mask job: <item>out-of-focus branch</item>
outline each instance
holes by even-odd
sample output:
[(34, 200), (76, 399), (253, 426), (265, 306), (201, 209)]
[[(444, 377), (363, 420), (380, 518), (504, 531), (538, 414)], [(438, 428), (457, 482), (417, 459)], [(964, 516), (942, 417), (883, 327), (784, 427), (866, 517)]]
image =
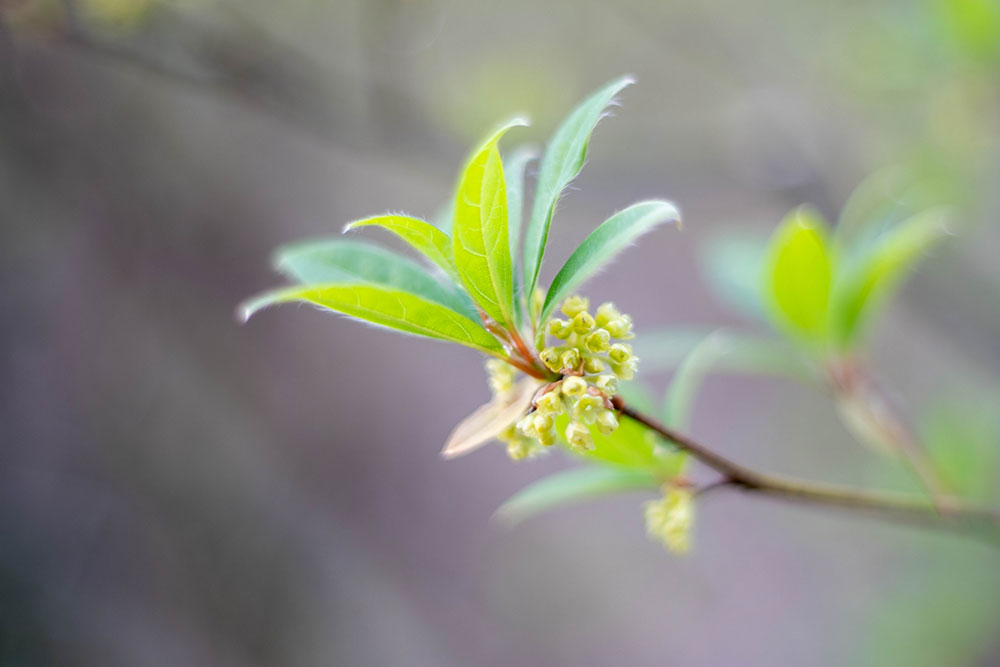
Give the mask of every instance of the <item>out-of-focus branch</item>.
[(939, 508), (923, 500), (903, 495), (866, 491), (761, 473), (730, 460), (689, 437), (670, 428), (651, 417), (631, 407), (619, 397), (614, 397), (614, 406), (622, 414), (656, 432), (700, 462), (722, 475), (722, 479), (709, 486), (714, 489), (727, 486), (749, 492), (793, 502), (853, 510), (896, 521), (956, 530), (1000, 543), (1000, 512), (992, 509), (966, 505), (957, 501), (950, 501), (945, 508)]

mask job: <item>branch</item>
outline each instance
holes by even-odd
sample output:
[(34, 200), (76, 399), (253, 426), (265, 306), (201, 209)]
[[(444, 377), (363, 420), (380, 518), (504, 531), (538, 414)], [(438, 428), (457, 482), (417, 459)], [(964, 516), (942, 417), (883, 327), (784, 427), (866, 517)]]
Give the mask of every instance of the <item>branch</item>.
[(617, 396), (612, 401), (615, 408), (622, 414), (656, 432), (699, 461), (722, 475), (722, 479), (711, 487), (727, 486), (788, 501), (860, 511), (891, 520), (956, 530), (989, 538), (1000, 543), (1000, 512), (991, 509), (966, 505), (952, 499), (941, 508), (921, 499), (903, 495), (867, 491), (788, 478), (761, 473), (737, 463), (711, 450), (685, 435), (675, 431), (657, 420), (634, 409)]

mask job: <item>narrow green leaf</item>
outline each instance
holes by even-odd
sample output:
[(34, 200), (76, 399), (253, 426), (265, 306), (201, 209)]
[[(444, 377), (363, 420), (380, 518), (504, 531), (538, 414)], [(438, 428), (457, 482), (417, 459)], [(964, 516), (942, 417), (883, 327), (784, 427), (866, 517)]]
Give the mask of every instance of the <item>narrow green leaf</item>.
[(655, 475), (647, 471), (601, 466), (603, 467), (580, 467), (556, 473), (531, 484), (520, 491), (504, 503), (496, 512), (496, 518), (511, 525), (516, 524), (540, 513), (560, 505), (597, 496), (638, 489), (656, 489), (659, 483)]
[(402, 290), (366, 284), (330, 284), (292, 287), (268, 292), (253, 298), (241, 305), (239, 311), (244, 321), (261, 309), (276, 304), (291, 302), (304, 302), (403, 332), (466, 345), (490, 354), (502, 354), (503, 349), (499, 342), (477, 323), (446, 307)]
[(679, 213), (673, 205), (664, 201), (652, 200), (635, 204), (611, 217), (594, 230), (571, 255), (555, 277), (546, 296), (539, 321), (544, 322), (556, 305), (624, 248), (657, 225), (666, 222), (680, 223)]
[(445, 286), (417, 263), (406, 257), (386, 249), (360, 241), (341, 239), (319, 239), (292, 244), (278, 249), (274, 257), (275, 268), (283, 274), (302, 284), (341, 283), (365, 282), (386, 287), (402, 289), (450, 308), (470, 318), (477, 318), (474, 307), (465, 294), (458, 291), (454, 285)]
[(1000, 402), (997, 392), (986, 390), (960, 396), (950, 395), (947, 400), (934, 406), (922, 420), (921, 433), (929, 455), (949, 486), (963, 496), (984, 503), (993, 502), (998, 496), (1000, 452), (1000, 419), (995, 408)]
[(562, 191), (579, 173), (584, 163), (590, 137), (596, 125), (605, 114), (605, 110), (619, 92), (635, 80), (630, 76), (625, 76), (612, 82), (593, 94), (573, 110), (551, 139), (541, 163), (535, 198), (529, 223), (525, 233), (525, 251), (523, 265), (525, 294), (532, 294), (536, 284), (546, 244), (552, 217)]
[[(585, 450), (570, 448), (571, 453), (589, 461), (654, 472), (662, 479), (672, 479), (682, 472), (688, 456), (682, 451), (677, 449), (652, 430), (633, 420), (622, 418), (617, 429), (609, 435), (604, 435), (594, 426), (589, 426), (594, 444), (593, 449)], [(556, 419), (556, 432), (563, 433), (569, 422), (569, 417), (565, 413)]]
[(527, 125), (525, 120), (515, 119), (508, 123), (490, 137), (475, 153), (464, 170), (455, 200), (453, 254), (459, 277), (474, 301), (497, 322), (513, 326), (513, 281), (508, 229), (507, 197), (502, 163), (497, 145), (500, 139), (511, 127)]
[(809, 209), (799, 208), (789, 214), (774, 233), (770, 242), (764, 280), (764, 289), (773, 321), (781, 328), (800, 338), (813, 342), (823, 342), (827, 332), (828, 314), (833, 268), (833, 259), (828, 246), (825, 222)]
[(503, 161), (507, 192), (507, 205), (510, 253), (512, 260), (512, 265), (516, 266), (519, 258), (519, 248), (521, 229), (523, 225), (523, 201), (526, 169), (528, 164), (537, 157), (537, 151), (534, 147), (526, 146), (518, 149), (507, 159)]
[(945, 223), (947, 216), (946, 209), (933, 209), (915, 215), (886, 232), (855, 260), (843, 268), (834, 285), (832, 322), (833, 336), (842, 345), (850, 345), (859, 339), (872, 315), (897, 290), (907, 275), (931, 247), (948, 235)]
[(426, 221), (409, 216), (399, 215), (380, 215), (352, 222), (345, 226), (344, 233), (354, 229), (367, 226), (377, 226), (391, 231), (428, 258), (445, 272), (456, 284), (461, 285), (461, 280), (454, 263), (451, 240), (447, 234)]
[(700, 263), (705, 282), (718, 297), (722, 303), (735, 311), (755, 320), (766, 321), (767, 314), (761, 287), (763, 280), (767, 250), (767, 237), (740, 233), (734, 230), (711, 240), (701, 246)]

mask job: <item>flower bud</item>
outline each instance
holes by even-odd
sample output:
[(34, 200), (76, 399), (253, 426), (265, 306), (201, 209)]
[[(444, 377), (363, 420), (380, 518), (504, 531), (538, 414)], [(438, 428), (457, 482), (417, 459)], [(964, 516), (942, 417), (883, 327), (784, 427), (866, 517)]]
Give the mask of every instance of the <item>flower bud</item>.
[(604, 408), (604, 402), (602, 398), (591, 394), (586, 394), (579, 399), (574, 408), (574, 412), (579, 419), (586, 424), (591, 424), (595, 422), (599, 414)]
[(623, 364), (612, 364), (612, 370), (619, 379), (627, 381), (634, 379), (637, 368), (637, 358), (633, 357)]
[(578, 313), (586, 311), (589, 306), (589, 301), (587, 298), (579, 296), (571, 296), (564, 301), (561, 308), (562, 313), (571, 318), (575, 317)]
[(621, 343), (617, 343), (610, 346), (608, 353), (610, 360), (615, 364), (624, 364), (632, 358), (632, 348), (627, 344)]
[(591, 374), (595, 374), (602, 373), (606, 367), (604, 362), (600, 359), (592, 357), (585, 359), (583, 368), (586, 373)]
[(582, 334), (586, 334), (592, 331), (595, 325), (595, 320), (587, 311), (581, 311), (574, 316), (572, 322), (572, 329), (575, 333)]
[(567, 369), (576, 370), (580, 363), (580, 352), (575, 348), (571, 348), (562, 353), (560, 360), (562, 369)]
[(564, 435), (567, 441), (572, 446), (583, 449), (592, 449), (594, 445), (591, 434), (588, 428), (579, 422), (572, 422), (566, 427)]
[(554, 337), (563, 340), (565, 340), (573, 332), (568, 321), (556, 318), (554, 318), (548, 321), (547, 329), (548, 333)]
[(539, 413), (550, 415), (557, 415), (562, 412), (563, 406), (559, 391), (556, 389), (545, 394), (536, 401), (536, 406)]
[(554, 419), (549, 415), (536, 412), (532, 416), (533, 427), (538, 434), (552, 430), (554, 427)]
[(595, 330), (591, 333), (587, 335), (584, 341), (586, 347), (590, 352), (595, 354), (604, 352), (608, 350), (611, 336), (607, 330), (602, 328)]
[(619, 385), (618, 378), (610, 374), (603, 374), (594, 380), (594, 385), (610, 397), (615, 395), (618, 393)]
[(613, 337), (621, 339), (628, 339), (633, 337), (632, 328), (632, 318), (628, 315), (623, 315), (610, 321), (604, 325)]
[(603, 435), (609, 435), (617, 430), (619, 423), (615, 413), (609, 410), (604, 410), (598, 415), (596, 420), (598, 429)]
[(561, 354), (559, 349), (552, 347), (546, 347), (540, 353), (540, 359), (550, 371), (559, 371), (562, 367), (560, 358)]
[(621, 315), (612, 302), (605, 302), (596, 310), (596, 325), (602, 327), (609, 322), (618, 319)]
[(513, 387), (515, 372), (514, 368), (501, 359), (489, 359), (486, 363), (486, 367), (488, 374), (488, 383), (494, 395), (504, 394)]
[(691, 490), (681, 486), (672, 486), (665, 493), (663, 499), (647, 502), (644, 507), (647, 535), (663, 543), (668, 550), (677, 553), (687, 553), (691, 548), (691, 527), (693, 522), (694, 500)]
[(550, 447), (554, 445), (556, 441), (556, 433), (555, 428), (540, 432), (538, 440), (540, 444), (546, 447)]
[(576, 376), (571, 376), (565, 378), (562, 382), (562, 393), (568, 398), (583, 396), (587, 389), (587, 383), (583, 378)]

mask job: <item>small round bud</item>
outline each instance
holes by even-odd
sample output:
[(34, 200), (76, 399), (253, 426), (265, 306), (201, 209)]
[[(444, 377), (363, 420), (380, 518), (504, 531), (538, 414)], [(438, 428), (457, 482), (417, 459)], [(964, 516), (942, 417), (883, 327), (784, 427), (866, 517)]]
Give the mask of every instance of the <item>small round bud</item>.
[(513, 387), (515, 372), (514, 368), (502, 360), (498, 359), (489, 359), (486, 363), (486, 367), (488, 374), (488, 383), (494, 395), (504, 394)]
[(540, 432), (538, 440), (540, 444), (546, 447), (550, 447), (555, 444), (556, 440), (556, 433), (555, 428)]
[(593, 424), (602, 410), (604, 410), (604, 402), (602, 398), (589, 394), (581, 397), (577, 402), (574, 409), (575, 414), (580, 420), (586, 424)]
[(516, 425), (517, 435), (521, 437), (534, 438), (537, 436), (534, 424), (533, 415), (527, 415), (519, 420)]
[(584, 341), (586, 347), (590, 352), (595, 354), (604, 352), (608, 350), (611, 336), (607, 330), (602, 328), (595, 330), (591, 333), (587, 335)]
[(541, 360), (549, 370), (556, 371), (561, 370), (560, 352), (557, 348), (551, 347), (546, 347), (540, 353), (540, 358)]
[(617, 394), (619, 387), (618, 378), (610, 374), (599, 375), (594, 382), (595, 386), (609, 396), (613, 396)]
[(562, 382), (562, 394), (571, 398), (584, 395), (587, 389), (587, 383), (583, 378), (576, 376), (571, 376), (565, 378)]
[(627, 344), (621, 343), (617, 343), (610, 346), (608, 353), (608, 355), (611, 361), (616, 364), (625, 364), (632, 356), (632, 348)]
[(626, 315), (621, 316), (608, 322), (604, 325), (613, 337), (621, 339), (633, 338), (632, 329), (632, 320), (630, 316)]
[(536, 412), (532, 416), (533, 427), (538, 434), (552, 430), (554, 427), (554, 419), (549, 415)]
[(586, 334), (592, 331), (595, 325), (595, 320), (587, 311), (581, 311), (574, 316), (572, 322), (572, 329), (575, 333), (582, 334)]
[(619, 318), (621, 314), (612, 302), (605, 302), (596, 310), (596, 320), (597, 326), (603, 326), (608, 323)]
[(556, 318), (554, 318), (548, 321), (547, 329), (548, 333), (558, 339), (565, 340), (573, 332), (568, 321)]
[(571, 348), (562, 353), (560, 360), (562, 369), (570, 369), (574, 370), (580, 365), (580, 352), (575, 348)]
[(591, 357), (584, 360), (584, 371), (589, 374), (595, 374), (602, 373), (606, 367), (603, 361), (599, 359)]
[(536, 406), (539, 413), (550, 415), (557, 415), (562, 412), (563, 406), (561, 398), (558, 390), (553, 390), (540, 397), (536, 402)]
[(594, 445), (592, 437), (588, 428), (579, 422), (572, 422), (566, 427), (564, 435), (567, 441), (570, 445), (583, 449), (592, 449)]
[(564, 301), (562, 305), (561, 310), (566, 316), (571, 318), (575, 317), (578, 313), (586, 311), (589, 306), (589, 301), (587, 298), (579, 296), (571, 296)]
[(615, 413), (609, 410), (605, 410), (598, 415), (596, 420), (599, 431), (604, 435), (609, 435), (617, 430), (619, 423)]
[(637, 359), (633, 357), (623, 364), (612, 364), (612, 370), (619, 379), (627, 381), (634, 379), (637, 368)]

